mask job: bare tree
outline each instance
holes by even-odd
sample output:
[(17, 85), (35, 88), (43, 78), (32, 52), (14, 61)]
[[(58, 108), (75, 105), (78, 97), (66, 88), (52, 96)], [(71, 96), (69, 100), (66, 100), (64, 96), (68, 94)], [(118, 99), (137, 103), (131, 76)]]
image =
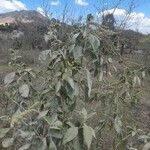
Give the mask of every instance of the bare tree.
[(48, 15), (52, 13), (50, 12), (51, 10), (50, 0), (42, 0), (41, 5), (42, 10), (43, 9), (45, 16), (49, 17), (47, 16), (50, 16)]

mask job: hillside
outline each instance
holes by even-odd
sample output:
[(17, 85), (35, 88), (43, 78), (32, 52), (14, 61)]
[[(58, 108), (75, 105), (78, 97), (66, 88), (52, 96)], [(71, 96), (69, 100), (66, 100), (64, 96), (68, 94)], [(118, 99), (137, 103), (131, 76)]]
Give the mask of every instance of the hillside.
[[(72, 31), (80, 28), (85, 28), (85, 25), (77, 25), (75, 22), (75, 25), (69, 25), (53, 18), (51, 20), (38, 12), (34, 10), (25, 10), (21, 11), (17, 11), (1, 14), (0, 15), (0, 53), (1, 51), (0, 57), (2, 61), (4, 57), (6, 59), (7, 58), (9, 53), (8, 51), (10, 48), (15, 49), (17, 49), (24, 53), (25, 53), (26, 50), (30, 51), (31, 53), (35, 53), (35, 51), (39, 51), (49, 49), (51, 48), (52, 43), (50, 43), (48, 39), (50, 35), (47, 35), (49, 28), (53, 28), (56, 34), (57, 39), (62, 41), (65, 42), (67, 35)], [(120, 31), (116, 30), (115, 32), (116, 32), (120, 33), (119, 38), (120, 43), (124, 43), (124, 44), (127, 48), (129, 47), (133, 49), (134, 50), (142, 49), (146, 49), (145, 46), (148, 45), (144, 43), (148, 41), (143, 40), (144, 38), (149, 39), (149, 37), (140, 33), (130, 30), (124, 30)], [(99, 28), (92, 29), (101, 34), (101, 29), (100, 24), (96, 23), (96, 26)], [(107, 41), (107, 34), (105, 34)], [(142, 45), (141, 43), (142, 40)]]
[(50, 23), (49, 19), (43, 16), (43, 15), (36, 11), (32, 10), (24, 10), (22, 11), (18, 11), (10, 12), (2, 14), (0, 14), (0, 24), (11, 23), (17, 23), (19, 21), (25, 23), (31, 23), (31, 22), (35, 24), (44, 25), (48, 25)]

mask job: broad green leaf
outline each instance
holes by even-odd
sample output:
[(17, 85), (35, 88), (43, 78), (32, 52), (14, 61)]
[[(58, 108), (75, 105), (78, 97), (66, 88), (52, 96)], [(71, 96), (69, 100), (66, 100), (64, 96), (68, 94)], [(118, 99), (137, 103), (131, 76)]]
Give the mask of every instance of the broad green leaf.
[(7, 138), (3, 140), (2, 145), (4, 148), (7, 148), (13, 145), (14, 139), (15, 138)]
[(30, 148), (31, 144), (28, 143), (19, 148), (19, 150), (28, 150)]
[(70, 99), (73, 99), (75, 95), (75, 88), (74, 90), (75, 86), (74, 88), (74, 82), (72, 78), (68, 77), (67, 77), (64, 82), (65, 87), (66, 91), (67, 94)]
[(77, 113), (80, 115), (78, 115), (81, 123), (82, 123), (86, 122), (88, 118), (88, 114), (85, 108), (84, 107), (81, 111), (77, 111)]
[(88, 114), (87, 113), (86, 109), (84, 107), (81, 112), (83, 119), (84, 122), (87, 121)]
[(73, 140), (78, 134), (78, 127), (72, 127), (67, 130), (63, 139), (63, 144), (65, 144)]
[(32, 69), (30, 68), (26, 68), (25, 71), (28, 72), (32, 71)]
[(61, 88), (61, 82), (59, 80), (56, 85), (56, 93), (58, 93)]
[(57, 119), (57, 117), (53, 118), (48, 117), (50, 116), (45, 116), (47, 117), (44, 117), (45, 121), (49, 124), (49, 128), (51, 129), (60, 130), (61, 129), (63, 125), (62, 122)]
[(58, 127), (56, 128), (61, 128), (63, 125), (61, 121), (57, 120), (58, 121), (54, 122), (53, 126)]
[(115, 119), (114, 126), (115, 129), (118, 134), (120, 134), (122, 131), (122, 122), (119, 116), (118, 115)]
[(146, 75), (145, 71), (142, 71), (142, 78), (145, 78)]
[(49, 110), (45, 110), (45, 111), (40, 112), (37, 118), (38, 119), (40, 119), (46, 116)]
[(50, 125), (54, 124), (57, 120), (58, 120), (56, 115), (55, 115), (51, 117), (47, 116), (44, 117), (45, 121)]
[(23, 98), (27, 98), (29, 95), (29, 90), (30, 92), (29, 87), (27, 84), (23, 84), (23, 85), (19, 87), (19, 92)]
[(48, 93), (49, 91), (50, 93), (50, 88), (48, 89), (43, 90), (41, 94), (43, 95)]
[(35, 134), (34, 132), (30, 131), (24, 131), (20, 129), (18, 131), (20, 132), (20, 136), (25, 139), (31, 141), (29, 140), (33, 140), (32, 139)]
[(91, 93), (92, 87), (92, 82), (91, 75), (89, 71), (89, 70), (86, 69), (87, 80), (88, 88), (88, 96), (89, 98)]
[(75, 127), (75, 125), (71, 122), (67, 122), (65, 123), (71, 127)]
[(71, 44), (68, 49), (69, 49), (70, 54), (74, 49), (75, 47), (75, 44)]
[(136, 75), (135, 74), (133, 81), (133, 86), (134, 88), (137, 83), (140, 87), (141, 83), (141, 79)]
[(82, 47), (80, 46), (76, 46), (73, 51), (73, 55), (75, 60), (81, 57), (82, 55)]
[(137, 82), (140, 87), (141, 85), (141, 80), (137, 75)]
[(51, 138), (49, 148), (48, 150), (57, 150), (57, 148), (55, 144)]
[(61, 129), (63, 126), (62, 122), (58, 120), (57, 121), (50, 125), (50, 129), (58, 130), (62, 130)]
[(80, 33), (75, 33), (77, 34), (74, 34), (71, 40), (71, 43), (75, 43), (77, 38), (78, 37)]
[(10, 129), (11, 128), (1, 128), (0, 131), (0, 138), (2, 138), (7, 134)]
[(4, 79), (4, 83), (7, 85), (13, 82), (15, 78), (16, 73), (14, 72), (7, 74)]
[(90, 147), (92, 142), (93, 137), (95, 137), (96, 139), (95, 132), (91, 127), (90, 127), (85, 124), (84, 123), (83, 130), (84, 142), (87, 146), (89, 150)]
[(91, 43), (92, 47), (95, 52), (97, 51), (100, 45), (100, 43), (99, 39), (95, 36), (91, 34), (89, 36), (89, 42)]
[(73, 90), (75, 88), (74, 85), (75, 87), (73, 79), (69, 77), (67, 77), (66, 81), (67, 81)]

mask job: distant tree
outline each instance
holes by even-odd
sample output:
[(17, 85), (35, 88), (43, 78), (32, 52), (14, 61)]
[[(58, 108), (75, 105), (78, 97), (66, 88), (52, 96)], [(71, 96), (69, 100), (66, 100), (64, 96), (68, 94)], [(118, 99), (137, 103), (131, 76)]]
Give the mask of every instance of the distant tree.
[(89, 23), (93, 21), (94, 19), (94, 18), (92, 14), (88, 14), (87, 17), (87, 23)]
[(110, 14), (103, 15), (102, 18), (102, 25), (107, 27), (112, 30), (116, 29), (115, 28), (114, 25), (116, 21), (115, 20), (113, 13), (108, 13)]

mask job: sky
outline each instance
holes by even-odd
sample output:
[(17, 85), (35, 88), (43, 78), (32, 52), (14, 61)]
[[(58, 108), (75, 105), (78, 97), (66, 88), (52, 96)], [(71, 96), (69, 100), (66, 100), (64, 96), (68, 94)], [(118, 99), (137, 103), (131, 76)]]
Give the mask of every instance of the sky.
[[(44, 5), (45, 7), (47, 3), (48, 5), (48, 9), (51, 14), (52, 12), (52, 17), (60, 19), (62, 18), (62, 13), (64, 9), (66, 4), (67, 4), (67, 8), (65, 13), (68, 19), (71, 20), (78, 20), (76, 19), (80, 17), (78, 16), (85, 16), (90, 13), (94, 15), (97, 20), (102, 17), (101, 16), (102, 8), (106, 9), (107, 10), (103, 11), (105, 14), (113, 12), (114, 8), (119, 0), (0, 0), (0, 14), (2, 13), (9, 12), (17, 10), (36, 10), (42, 14), (45, 15), (43, 9), (47, 8), (42, 6)], [(135, 7), (132, 11), (130, 18), (129, 22), (128, 20), (127, 28), (135, 30), (139, 30), (138, 31), (146, 34), (149, 33), (150, 35), (150, 0), (134, 0)], [(121, 0), (121, 2), (117, 7), (117, 9), (115, 9), (114, 15), (117, 21), (120, 22), (126, 16), (127, 12), (128, 9), (129, 11), (129, 5), (131, 1), (132, 0)]]

